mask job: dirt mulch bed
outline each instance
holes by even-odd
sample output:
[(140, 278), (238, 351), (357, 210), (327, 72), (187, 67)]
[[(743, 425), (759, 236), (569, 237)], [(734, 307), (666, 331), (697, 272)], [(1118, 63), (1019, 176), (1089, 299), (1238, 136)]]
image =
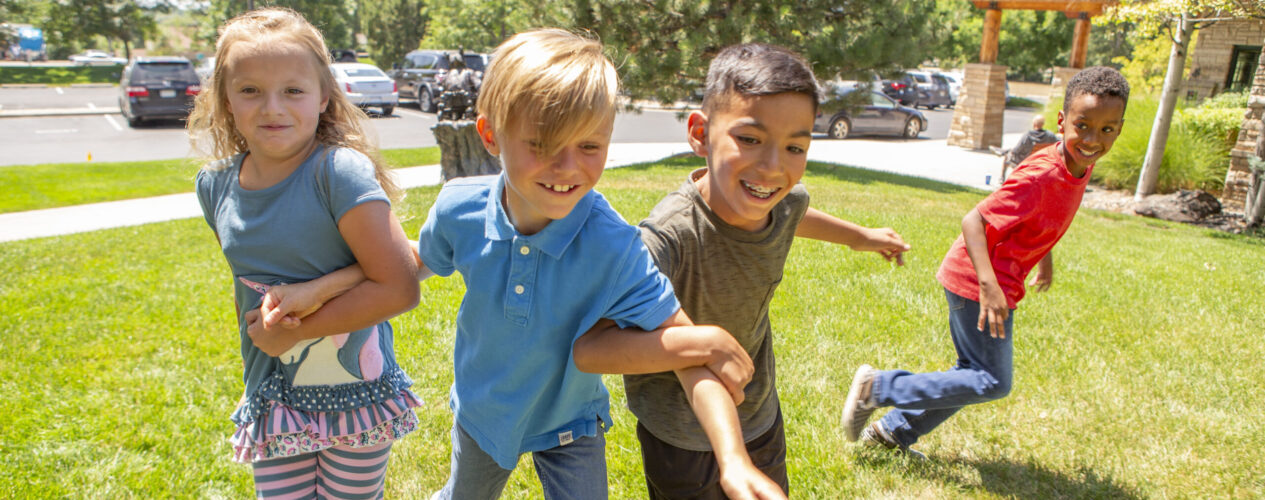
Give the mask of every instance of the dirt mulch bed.
[[(1087, 187), (1080, 207), (1104, 210), (1129, 215), (1138, 215), (1135, 209), (1139, 206), (1139, 202), (1134, 201), (1133, 191), (1113, 190), (1098, 185), (1091, 185)], [(1243, 216), (1238, 214), (1217, 213), (1201, 219), (1191, 224), (1203, 227), (1236, 234), (1254, 234), (1259, 236), (1263, 234), (1260, 230), (1248, 231)]]

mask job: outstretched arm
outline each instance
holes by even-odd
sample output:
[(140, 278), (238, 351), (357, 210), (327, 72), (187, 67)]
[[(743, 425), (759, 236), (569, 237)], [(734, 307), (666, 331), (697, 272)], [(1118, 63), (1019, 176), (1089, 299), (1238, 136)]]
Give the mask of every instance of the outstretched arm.
[(269, 355), (276, 356), (282, 354), (300, 340), (322, 337), (362, 329), (384, 321), (415, 306), (421, 294), (415, 277), (417, 270), (414, 257), (410, 255), (408, 240), (387, 203), (378, 201), (362, 203), (348, 211), (338, 222), (340, 232), (352, 251), (366, 278), (342, 294), (327, 302), (293, 329), (265, 328), (257, 313), (247, 329), (255, 345)]
[(614, 321), (603, 319), (577, 340), (573, 347), (573, 358), (578, 370), (590, 373), (642, 374), (664, 372), (693, 367), (704, 367), (717, 375), (734, 399), (740, 403), (744, 397), (743, 390), (751, 378), (754, 368), (753, 363), (745, 350), (729, 333), (720, 327), (694, 324), (683, 311), (679, 309), (654, 331), (619, 328)]
[(734, 402), (729, 398), (724, 387), (709, 370), (700, 366), (676, 371), (685, 393), (709, 440), (721, 471), (721, 485), (727, 496), (733, 499), (785, 499), (786, 495), (779, 486), (754, 466), (746, 450)]
[(891, 228), (868, 228), (838, 218), (810, 207), (797, 227), (796, 236), (845, 245), (856, 251), (870, 251), (877, 252), (889, 261), (895, 260), (898, 265), (903, 265), (903, 253), (909, 250), (910, 246)]
[(962, 219), (962, 233), (966, 250), (976, 272), (979, 289), (980, 314), (978, 320), (977, 329), (990, 332), (991, 336), (997, 338), (1005, 338), (1004, 322), (1010, 313), (1004, 292), (1000, 287), (990, 260), (986, 232), (986, 222), (976, 209), (972, 209)]

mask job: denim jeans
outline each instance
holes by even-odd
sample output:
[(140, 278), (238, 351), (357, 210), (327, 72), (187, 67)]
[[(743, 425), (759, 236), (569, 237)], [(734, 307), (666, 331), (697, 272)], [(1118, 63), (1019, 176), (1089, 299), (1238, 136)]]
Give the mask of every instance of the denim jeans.
[[(607, 468), (605, 458), (605, 441), (601, 424), (597, 436), (580, 438), (566, 445), (532, 453), (534, 463), (546, 500), (603, 500), (608, 498)], [(512, 472), (501, 467), (454, 421), (452, 433), (452, 452), (450, 478), (438, 497), (443, 500), (493, 500), (498, 499)]]
[(882, 371), (876, 376), (873, 387), (874, 401), (880, 406), (896, 406), (879, 422), (903, 446), (910, 446), (966, 405), (982, 403), (1005, 397), (1011, 390), (1013, 371), (1013, 309), (1004, 324), (1005, 339), (992, 338), (989, 333), (976, 328), (980, 309), (979, 303), (954, 294), (945, 289), (950, 312), (950, 330), (958, 358), (956, 365), (947, 371), (916, 374), (901, 370)]

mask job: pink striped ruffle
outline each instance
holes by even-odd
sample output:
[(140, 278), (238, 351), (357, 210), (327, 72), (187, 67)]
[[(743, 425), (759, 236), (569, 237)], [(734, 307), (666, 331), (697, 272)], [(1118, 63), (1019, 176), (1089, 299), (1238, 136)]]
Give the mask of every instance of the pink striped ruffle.
[(270, 400), (266, 409), (256, 420), (240, 425), (230, 440), (233, 444), (235, 461), (246, 463), (310, 453), (337, 446), (368, 447), (395, 440), (415, 430), (419, 424), (413, 409), (422, 403), (406, 388), (395, 397), (371, 406), (340, 412), (318, 412), (298, 410)]

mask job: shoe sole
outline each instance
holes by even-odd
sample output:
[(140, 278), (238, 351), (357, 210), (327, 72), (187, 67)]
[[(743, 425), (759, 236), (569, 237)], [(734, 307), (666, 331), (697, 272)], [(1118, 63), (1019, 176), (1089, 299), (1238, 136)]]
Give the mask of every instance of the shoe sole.
[[(842, 423), (845, 427), (847, 440), (851, 442), (857, 441), (868, 420), (874, 409), (860, 409), (861, 403), (859, 397), (864, 381), (862, 376), (874, 370), (870, 365), (862, 364), (857, 370), (853, 377), (849, 392), (845, 401), (845, 406), (842, 417)], [(856, 422), (857, 417), (864, 417), (860, 422)], [(870, 376), (871, 382), (874, 376)]]

